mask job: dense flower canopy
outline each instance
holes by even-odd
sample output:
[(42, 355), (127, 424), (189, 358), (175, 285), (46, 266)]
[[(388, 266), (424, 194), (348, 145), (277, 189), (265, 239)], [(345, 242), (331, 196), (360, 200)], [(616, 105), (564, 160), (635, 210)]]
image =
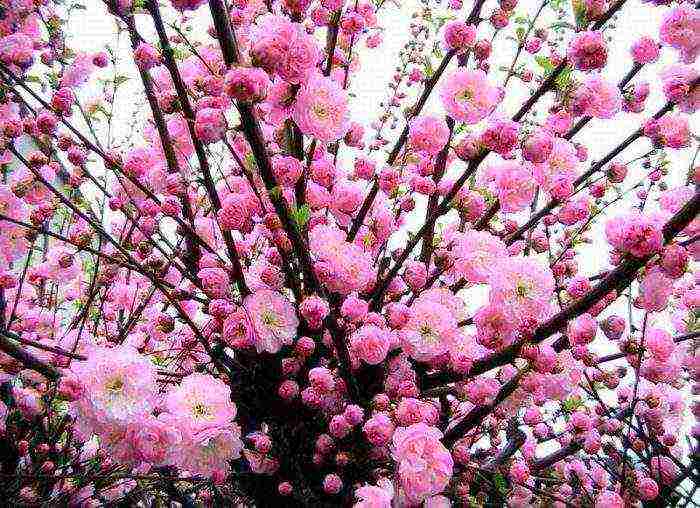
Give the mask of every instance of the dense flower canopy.
[[(700, 6), (688, 0), (425, 0), (403, 3), (380, 0), (91, 0), (91, 4), (53, 0), (0, 1), (0, 495), (11, 506), (354, 506), (363, 508), (477, 506), (686, 506), (696, 498), (700, 481), (700, 279), (694, 270), (700, 258), (700, 146), (692, 128), (700, 101)], [(390, 64), (387, 97), (375, 105), (364, 94), (367, 61), (381, 57)], [(111, 21), (106, 47), (82, 49), (87, 11)], [(654, 28), (620, 49), (633, 17), (654, 19)], [(405, 43), (389, 61), (388, 34), (386, 23), (400, 24)], [(608, 122), (613, 141), (588, 134), (588, 129)]]

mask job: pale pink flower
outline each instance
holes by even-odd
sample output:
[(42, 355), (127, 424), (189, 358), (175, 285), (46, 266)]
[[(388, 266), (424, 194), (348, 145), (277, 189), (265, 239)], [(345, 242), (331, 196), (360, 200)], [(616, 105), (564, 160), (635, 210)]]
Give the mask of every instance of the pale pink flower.
[(129, 426), (127, 433), (129, 442), (133, 444), (135, 458), (139, 461), (150, 463), (154, 465), (162, 465), (167, 463), (173, 452), (173, 447), (181, 445), (182, 436), (168, 414), (163, 413), (157, 417), (149, 415), (135, 422)]
[(366, 484), (363, 486), (356, 489), (355, 494), (358, 501), (352, 508), (391, 508), (391, 505), (394, 494), (393, 488), (390, 481), (386, 480), (380, 480), (377, 486)]
[(412, 312), (409, 320), (401, 332), (401, 336), (404, 349), (411, 357), (419, 361), (429, 361), (447, 351), (451, 346), (457, 332), (457, 321), (448, 308), (436, 302), (421, 298), (416, 300), (411, 308)]
[(527, 319), (540, 319), (549, 307), (549, 302), (554, 290), (554, 278), (549, 267), (532, 258), (514, 257), (497, 260), (489, 281), (490, 285), (490, 299), (492, 303), (503, 306), (506, 313), (514, 318), (516, 322), (522, 322)]
[(449, 452), (440, 441), (442, 434), (437, 428), (429, 426), (423, 423), (419, 423), (406, 427), (396, 428), (393, 438), (392, 454), (394, 459), (398, 464), (398, 479), (405, 495), (411, 503), (419, 503), (430, 497), (443, 491), (452, 476), (453, 470), (453, 460)]
[(683, 62), (689, 64), (694, 62), (700, 50), (700, 11), (690, 6), (677, 6), (666, 12), (660, 28), (660, 37), (661, 41), (679, 51)]
[(199, 433), (191, 439), (183, 440), (181, 447), (178, 451), (178, 466), (194, 474), (211, 477), (217, 483), (223, 482), (228, 475), (230, 470), (229, 461), (240, 457), (243, 446), (240, 429), (235, 423), (224, 427), (209, 428)]
[(495, 259), (508, 256), (505, 244), (499, 239), (487, 232), (471, 230), (454, 236), (452, 249), (453, 259), (452, 271), (469, 282), (478, 283), (486, 283), (493, 269)]
[(197, 373), (193, 373), (182, 379), (179, 385), (175, 386), (166, 394), (164, 406), (183, 435), (189, 438), (209, 429), (216, 429), (226, 427), (236, 417), (236, 406), (231, 400), (231, 390), (226, 383), (209, 375)]
[(659, 267), (653, 267), (647, 271), (639, 286), (639, 297), (635, 300), (635, 304), (649, 312), (660, 312), (665, 308), (673, 291), (673, 285), (672, 280), (667, 277)]
[(262, 289), (246, 297), (243, 303), (253, 325), (255, 346), (259, 353), (265, 351), (271, 353), (277, 353), (283, 345), (288, 345), (292, 343), (296, 335), (299, 322), (292, 304), (281, 294), (271, 290)]
[(155, 406), (156, 386), (156, 373), (154, 365), (131, 346), (119, 346), (112, 348), (94, 347), (88, 352), (86, 361), (73, 361), (70, 369), (85, 387), (82, 397), (74, 403), (79, 417), (94, 432), (111, 425), (122, 425), (148, 415)]

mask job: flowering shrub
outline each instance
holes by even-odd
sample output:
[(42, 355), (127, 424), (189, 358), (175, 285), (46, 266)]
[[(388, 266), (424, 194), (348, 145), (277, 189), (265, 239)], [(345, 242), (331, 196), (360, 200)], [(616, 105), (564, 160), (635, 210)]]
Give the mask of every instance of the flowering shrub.
[[(387, 22), (407, 7), (384, 1), (108, 0), (86, 4), (54, 0), (5, 0), (0, 8), (0, 491), (10, 506), (353, 506), (365, 508), (475, 506), (688, 506), (698, 494), (700, 440), (700, 281), (694, 270), (700, 258), (700, 165), (692, 120), (700, 104), (700, 9), (686, 0), (455, 0), (415, 4), (385, 98), (370, 119), (356, 112), (364, 105), (362, 65), (382, 54)], [(85, 9), (115, 23), (108, 47), (84, 52), (73, 43), (88, 36)], [(617, 51), (632, 19), (658, 19), (655, 29)], [(585, 134), (605, 124), (629, 128), (615, 140)]]

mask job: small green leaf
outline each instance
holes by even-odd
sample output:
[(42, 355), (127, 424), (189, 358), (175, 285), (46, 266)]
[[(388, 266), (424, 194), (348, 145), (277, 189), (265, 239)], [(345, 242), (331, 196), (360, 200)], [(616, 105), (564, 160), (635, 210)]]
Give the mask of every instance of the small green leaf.
[(297, 226), (297, 228), (301, 230), (307, 223), (310, 218), (311, 212), (310, 207), (306, 204), (299, 208), (293, 207), (291, 211), (292, 218), (293, 218)]
[(536, 55), (538, 56), (535, 56), (535, 60), (538, 65), (544, 69), (545, 73), (549, 73), (553, 71), (555, 67), (550, 60), (546, 57), (540, 55)]
[(493, 482), (496, 487), (501, 495), (505, 496), (508, 490), (507, 483), (504, 477), (501, 473), (495, 473), (493, 477)]

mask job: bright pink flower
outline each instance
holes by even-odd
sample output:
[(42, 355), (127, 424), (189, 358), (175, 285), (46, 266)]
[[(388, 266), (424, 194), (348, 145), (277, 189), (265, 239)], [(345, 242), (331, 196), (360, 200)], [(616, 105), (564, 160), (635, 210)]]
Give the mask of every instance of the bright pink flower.
[(448, 115), (457, 121), (474, 124), (488, 116), (501, 99), (501, 91), (487, 81), (486, 74), (480, 70), (471, 71), (465, 70), (459, 70), (445, 78), (444, 83), (440, 91), (440, 97)]
[(392, 342), (388, 331), (382, 329), (372, 325), (365, 325), (354, 332), (350, 338), (350, 347), (352, 354), (361, 360), (371, 365), (376, 365), (384, 361), (389, 351)]
[(513, 161), (503, 161), (488, 168), (482, 177), (482, 182), (488, 184), (490, 188), (498, 197), (501, 207), (504, 212), (516, 212), (524, 209), (530, 204), (534, 196), (535, 188), (535, 181), (532, 175), (532, 166)]
[(508, 119), (496, 119), (492, 117), (489, 122), (486, 128), (480, 137), (480, 142), (488, 149), (502, 155), (506, 155), (512, 151), (516, 146), (518, 142), (518, 136), (519, 124)]
[(568, 49), (568, 56), (574, 64), (575, 68), (579, 70), (588, 71), (603, 68), (607, 61), (607, 48), (605, 44), (602, 31), (585, 31), (577, 34), (571, 42)]
[(587, 78), (587, 80), (575, 90), (572, 108), (574, 114), (581, 116), (589, 116), (597, 118), (606, 119), (612, 118), (620, 111), (622, 104), (622, 96), (617, 86), (603, 80), (599, 74), (593, 74)]
[(651, 63), (657, 60), (659, 56), (660, 50), (658, 42), (651, 38), (644, 36), (637, 40), (630, 49), (631, 54), (633, 59), (636, 63), (643, 64)]
[(683, 148), (688, 146), (690, 135), (688, 121), (688, 117), (680, 113), (667, 113), (658, 120), (649, 120), (644, 125), (644, 134), (651, 139), (657, 145), (662, 147), (667, 146), (671, 148)]
[(372, 275), (371, 266), (372, 262), (368, 254), (357, 245), (345, 241), (345, 234), (336, 227), (324, 225), (318, 225), (309, 232), (309, 244), (311, 251), (319, 261), (315, 266), (321, 280), (330, 290), (345, 295), (364, 289)]
[(255, 67), (251, 68), (238, 66), (230, 69), (225, 76), (224, 85), (226, 93), (237, 100), (244, 102), (257, 102), (266, 98), (270, 83), (270, 79), (267, 73), (263, 70)]
[(424, 296), (416, 300), (411, 308), (411, 316), (401, 333), (404, 350), (413, 358), (419, 361), (428, 361), (446, 352), (449, 348), (457, 333), (457, 324), (454, 314), (445, 306)]
[(205, 108), (200, 110), (196, 113), (195, 126), (194, 124), (195, 132), (199, 140), (206, 144), (214, 143), (222, 139), (226, 131), (226, 121), (221, 110), (213, 108)]
[(659, 220), (648, 216), (642, 215), (637, 212), (632, 212), (625, 215), (614, 218), (608, 221), (605, 227), (606, 236), (611, 245), (618, 250), (641, 258), (659, 252), (663, 243), (663, 237), (661, 231), (661, 224)]
[(695, 81), (700, 77), (700, 72), (695, 68), (689, 65), (679, 65), (667, 66), (660, 74), (662, 81), (664, 94), (669, 101), (677, 103), (681, 111), (691, 114), (698, 110), (700, 106), (700, 86), (692, 86)]
[(449, 452), (440, 441), (442, 434), (437, 428), (429, 426), (423, 423), (419, 423), (406, 427), (400, 427), (394, 432), (392, 454), (398, 465), (398, 472), (399, 482), (408, 500), (413, 503), (419, 503), (428, 498), (441, 492), (448, 484), (453, 472), (453, 461)]
[(395, 427), (390, 418), (384, 413), (379, 412), (374, 414), (363, 426), (363, 431), (369, 443), (375, 446), (383, 446), (389, 443), (394, 432)]
[(453, 20), (445, 24), (444, 29), (444, 39), (446, 47), (451, 50), (461, 51), (474, 45), (476, 38), (476, 30), (475, 26), (459, 20)]
[(143, 71), (147, 71), (161, 64), (162, 59), (160, 54), (156, 48), (145, 42), (140, 42), (134, 51), (133, 55), (137, 66)]
[(554, 145), (554, 138), (550, 133), (543, 129), (538, 129), (529, 136), (524, 142), (522, 148), (522, 155), (525, 160), (534, 163), (542, 163), (546, 161), (552, 152)]
[(349, 113), (346, 93), (334, 80), (317, 74), (311, 77), (298, 93), (293, 113), (293, 118), (303, 133), (314, 137), (323, 142), (329, 142), (334, 141), (344, 136), (348, 129)]
[(420, 116), (411, 120), (409, 132), (409, 143), (416, 151), (424, 151), (431, 155), (435, 155), (440, 152), (448, 141), (449, 137), (449, 131), (445, 121), (433, 116)]
[(237, 425), (232, 424), (226, 427), (215, 427), (209, 428), (199, 433), (191, 439), (183, 440), (181, 447), (178, 451), (179, 465), (184, 469), (196, 474), (212, 477), (215, 483), (220, 483), (224, 481), (230, 472), (230, 461), (240, 457), (243, 446), (240, 429)]
[(182, 11), (196, 10), (207, 1), (205, 0), (170, 0), (173, 6), (174, 7), (179, 10)]
[(595, 337), (598, 325), (597, 321), (588, 313), (584, 313), (573, 320), (569, 322), (567, 331), (571, 344), (575, 346), (580, 345), (585, 345), (593, 341)]

